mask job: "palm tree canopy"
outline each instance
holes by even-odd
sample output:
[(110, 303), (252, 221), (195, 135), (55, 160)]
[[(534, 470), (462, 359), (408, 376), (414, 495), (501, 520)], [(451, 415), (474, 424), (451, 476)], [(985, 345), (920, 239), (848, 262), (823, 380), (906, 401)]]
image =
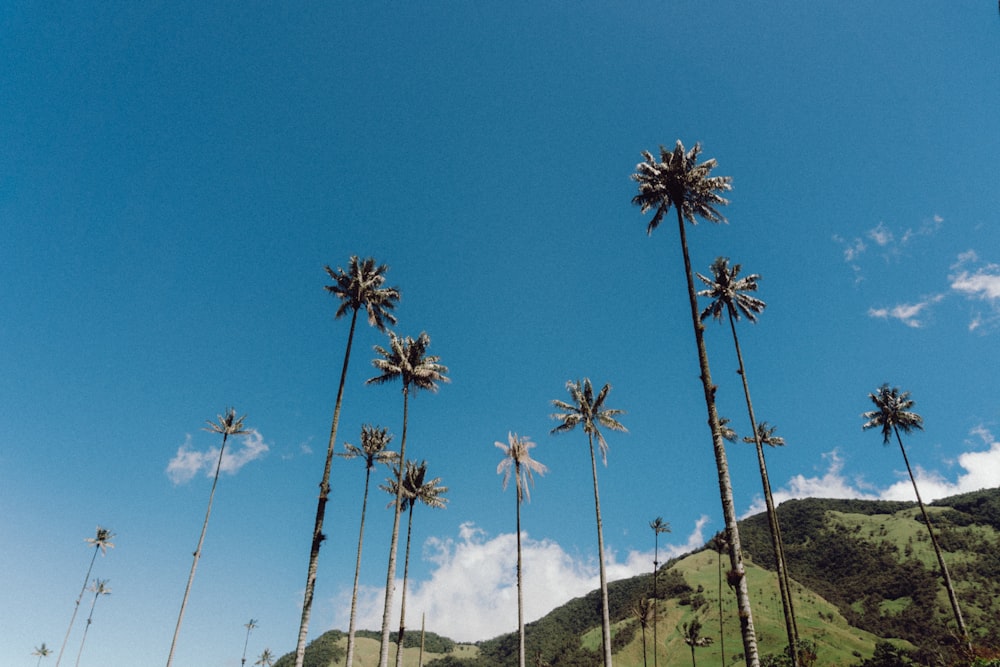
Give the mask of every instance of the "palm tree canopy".
[(726, 222), (726, 218), (718, 212), (717, 207), (730, 203), (718, 193), (731, 190), (731, 176), (710, 176), (717, 163), (715, 159), (709, 159), (699, 164), (697, 160), (702, 148), (698, 142), (688, 151), (679, 140), (672, 152), (660, 146), (661, 161), (657, 162), (653, 155), (647, 151), (642, 152), (644, 160), (636, 166), (636, 172), (630, 177), (638, 183), (638, 194), (633, 197), (632, 203), (641, 207), (642, 214), (652, 209), (656, 211), (648, 224), (647, 233), (651, 234), (672, 206), (678, 209), (682, 217), (692, 224), (696, 224), (696, 216), (712, 222)]
[(730, 442), (735, 442), (737, 438), (737, 433), (729, 426), (730, 422), (730, 418), (719, 416), (718, 420), (720, 429), (720, 434), (723, 439)]
[(106, 554), (106, 550), (115, 546), (111, 541), (116, 535), (109, 529), (97, 526), (96, 531), (96, 536), (93, 538), (85, 538), (85, 541), (90, 544), (101, 550), (102, 555)]
[(39, 647), (35, 647), (34, 652), (33, 650), (32, 655), (40, 656), (41, 657), (45, 657), (51, 654), (52, 650), (47, 647), (44, 641)]
[(648, 628), (652, 623), (654, 619), (654, 601), (645, 597), (641, 597), (638, 601), (634, 603), (631, 609), (632, 615), (643, 629)]
[(627, 432), (626, 428), (614, 418), (618, 415), (624, 414), (624, 410), (605, 408), (604, 402), (611, 388), (610, 384), (605, 384), (595, 398), (590, 378), (585, 378), (581, 381), (567, 381), (566, 387), (570, 394), (572, 403), (556, 399), (552, 401), (553, 406), (565, 412), (551, 414), (551, 418), (562, 422), (551, 430), (552, 434), (573, 430), (577, 425), (582, 424), (584, 432), (597, 438), (603, 462), (607, 464), (607, 452), (608, 446), (600, 430), (601, 426), (616, 431)]
[(250, 619), (248, 623), (244, 624), (244, 627), (247, 628), (248, 632), (257, 627), (258, 627), (258, 624), (256, 619)]
[(446, 375), (448, 368), (439, 363), (440, 357), (426, 354), (431, 340), (427, 333), (423, 332), (415, 339), (409, 336), (402, 338), (389, 331), (389, 349), (375, 345), (374, 350), (380, 356), (373, 359), (372, 364), (381, 374), (367, 380), (367, 384), (383, 384), (399, 378), (406, 389), (410, 384), (421, 389), (438, 390), (437, 382), (450, 382)]
[(361, 448), (349, 443), (345, 443), (345, 452), (338, 455), (346, 459), (361, 457), (365, 459), (367, 470), (374, 470), (376, 464), (381, 463), (388, 465), (395, 463), (398, 459), (398, 453), (394, 451), (389, 451), (385, 449), (393, 437), (386, 428), (378, 427), (368, 424), (363, 424), (361, 434)]
[[(775, 435), (776, 426), (770, 426), (767, 421), (757, 424), (757, 436), (762, 444), (768, 445), (772, 447), (785, 446), (785, 441), (783, 437)], [(745, 436), (742, 442), (749, 443), (755, 443), (757, 439), (752, 436)]]
[(664, 521), (661, 517), (655, 517), (657, 518), (649, 523), (650, 527), (656, 535), (663, 533), (671, 532), (671, 528), (669, 522)]
[(273, 655), (269, 648), (265, 648), (262, 654), (260, 655), (258, 660), (253, 664), (258, 665), (262, 665), (265, 667), (270, 667), (274, 664), (274, 660)]
[(351, 256), (347, 270), (339, 267), (334, 271), (329, 265), (324, 268), (335, 284), (324, 286), (326, 290), (342, 301), (334, 317), (340, 318), (349, 311), (358, 311), (363, 305), (367, 311), (369, 324), (381, 331), (386, 331), (386, 324), (395, 325), (397, 320), (392, 311), (400, 298), (400, 291), (395, 287), (384, 287), (386, 273), (389, 267), (385, 264), (377, 265), (372, 257), (361, 260), (356, 256)]
[[(448, 500), (442, 495), (448, 492), (448, 487), (440, 486), (441, 477), (426, 481), (427, 461), (418, 462), (409, 459), (405, 465), (402, 482), (402, 501), (401, 510), (405, 510), (420, 502), (432, 508), (444, 508)], [(381, 489), (394, 497), (396, 496), (399, 482), (397, 478), (388, 478), (386, 485), (380, 485)], [(386, 505), (391, 508), (395, 503), (395, 499)]]
[(862, 417), (867, 420), (863, 425), (863, 430), (880, 427), (882, 431), (884, 444), (888, 444), (894, 428), (907, 433), (914, 429), (923, 430), (923, 420), (921, 416), (911, 410), (914, 404), (908, 392), (901, 392), (898, 387), (891, 387), (886, 382), (874, 392), (869, 394), (870, 399), (877, 409), (863, 413)]
[(497, 465), (497, 473), (504, 475), (502, 480), (503, 488), (506, 489), (513, 469), (516, 477), (515, 482), (517, 486), (518, 502), (525, 498), (530, 502), (530, 490), (529, 486), (534, 484), (533, 473), (543, 474), (548, 471), (545, 465), (531, 458), (529, 450), (537, 445), (527, 437), (520, 437), (516, 434), (509, 432), (507, 444), (498, 441), (493, 444), (504, 452), (504, 459)]
[(108, 579), (95, 579), (93, 584), (87, 589), (90, 591), (95, 593), (95, 596), (108, 595), (111, 593), (111, 589), (108, 585), (109, 581)]
[(738, 263), (730, 267), (728, 258), (718, 257), (711, 266), (713, 278), (709, 278), (699, 273), (695, 275), (710, 288), (697, 292), (698, 296), (709, 297), (712, 301), (700, 314), (700, 320), (704, 321), (710, 316), (721, 321), (724, 310), (738, 321), (743, 314), (752, 322), (756, 322), (757, 315), (761, 313), (766, 306), (765, 302), (748, 294), (757, 290), (760, 278), (759, 274), (752, 274), (739, 278), (742, 266)]
[(206, 420), (207, 425), (203, 430), (227, 436), (234, 435), (242, 435), (250, 432), (244, 428), (244, 422), (246, 415), (238, 417), (234, 408), (230, 407), (226, 409), (224, 414), (217, 415), (217, 421)]

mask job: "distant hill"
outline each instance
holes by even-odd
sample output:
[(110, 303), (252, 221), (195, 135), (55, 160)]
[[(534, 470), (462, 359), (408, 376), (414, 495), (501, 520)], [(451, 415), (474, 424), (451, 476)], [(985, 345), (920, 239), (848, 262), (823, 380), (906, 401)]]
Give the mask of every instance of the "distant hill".
[[(894, 667), (913, 664), (927, 666), (969, 664), (960, 660), (950, 609), (937, 569), (937, 563), (915, 502), (806, 499), (787, 501), (778, 507), (800, 636), (814, 645), (817, 666)], [(973, 664), (1000, 667), (1000, 512), (1000, 488), (940, 499), (927, 507), (955, 585), (966, 622), (983, 657)], [(720, 555), (707, 547), (664, 564), (657, 576), (657, 663), (664, 667), (688, 667), (693, 656), (680, 635), (681, 625), (698, 617), (711, 644), (695, 649), (698, 663), (708, 665), (741, 665), (743, 660), (735, 597), (722, 578), (720, 633)], [(592, 667), (600, 663), (601, 613), (599, 590), (570, 601), (526, 627), (528, 664), (555, 667)], [(739, 523), (760, 654), (765, 667), (784, 665), (785, 631), (766, 516), (758, 514)], [(643, 667), (643, 632), (632, 611), (641, 597), (652, 597), (651, 574), (609, 583), (609, 595), (614, 659), (617, 667)], [(518, 634), (510, 633), (468, 647), (435, 636), (435, 654), (424, 653), (424, 667), (516, 667)], [(343, 634), (333, 630), (315, 641), (325, 646), (347, 643)], [(340, 655), (326, 654), (306, 667), (344, 664)], [(645, 633), (647, 663), (653, 665), (652, 628)], [(416, 651), (407, 648), (405, 665), (417, 665)], [(377, 642), (374, 662), (354, 660), (356, 667), (377, 665)], [(419, 641), (419, 633), (411, 633), (406, 642)], [(728, 558), (722, 557), (721, 570), (728, 570)], [(275, 667), (286, 667), (285, 656)]]

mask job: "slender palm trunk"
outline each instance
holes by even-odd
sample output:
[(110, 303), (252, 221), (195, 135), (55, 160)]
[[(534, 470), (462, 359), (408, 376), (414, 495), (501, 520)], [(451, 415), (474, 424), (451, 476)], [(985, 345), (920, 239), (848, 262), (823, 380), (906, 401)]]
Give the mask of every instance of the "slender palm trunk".
[(87, 621), (76, 660), (75, 667), (79, 667), (80, 660), (89, 629), (92, 622), (92, 618), (97, 599), (100, 593), (95, 591), (95, 595)]
[(420, 647), (418, 657), (418, 667), (422, 667), (422, 663), (424, 650), (425, 630), (425, 613), (422, 613), (421, 626), (421, 634)]
[(761, 476), (769, 528), (776, 562), (776, 569), (790, 655), (792, 660), (792, 667), (799, 667), (798, 639), (791, 594), (778, 521), (768, 477), (762, 441), (758, 430), (740, 345), (731, 309), (728, 314), (739, 366), (738, 374), (741, 378)]
[(366, 467), (366, 475), (359, 533), (355, 574), (354, 578), (351, 609), (345, 663), (346, 667), (352, 667), (355, 644), (356, 621), (360, 566), (362, 561), (362, 551), (367, 499), (370, 480), (370, 469)]
[(759, 658), (747, 585), (726, 454), (715, 403), (716, 388), (712, 383), (707, 353), (703, 335), (704, 327), (700, 322), (683, 217), (679, 207), (677, 213), (687, 287), (699, 361), (700, 372), (708, 414), (708, 422), (712, 433), (713, 449), (716, 461), (721, 501), (724, 515), (731, 567), (736, 579), (735, 585), (745, 657), (747, 667), (759, 667)]
[(518, 616), (519, 648), (519, 667), (525, 667), (526, 663), (525, 631), (523, 605), (522, 562), (521, 523), (520, 515), (521, 497), (521, 478), (520, 464), (515, 458), (515, 481), (518, 491), (514, 494), (517, 505), (516, 513), (517, 569), (516, 573), (517, 581)]
[(60, 662), (62, 657), (75, 620), (75, 617), (78, 612), (80, 604), (84, 595), (93, 565), (95, 561), (100, 545), (95, 545), (95, 550), (86, 574), (84, 584), (76, 601), (70, 623), (59, 653), (57, 657), (56, 667), (59, 667)]
[(399, 527), (402, 499), (402, 473), (405, 462), (407, 435), (409, 385), (404, 380), (403, 389), (404, 406), (403, 411), (403, 428), (399, 456), (397, 492), (395, 503), (393, 527), (390, 547), (389, 560), (387, 571), (379, 662), (379, 667), (388, 667), (388, 651), (390, 640), (391, 609), (395, 586), (394, 578), (395, 574)]
[(330, 488), (329, 482), (346, 378), (350, 357), (358, 311), (354, 309), (352, 316), (339, 385), (337, 394), (323, 476), (321, 481), (307, 573), (307, 579), (296, 649), (295, 667), (303, 667), (307, 635), (316, 582), (320, 547), (325, 538), (322, 531)]
[[(657, 667), (658, 644), (657, 635), (657, 627), (658, 601), (657, 597), (658, 561), (658, 533), (654, 528), (654, 557), (653, 580), (653, 638), (654, 648), (653, 653), (654, 663), (654, 667)], [(645, 663), (645, 636), (644, 638), (644, 665)]]
[(643, 659), (643, 663), (644, 667), (648, 666), (647, 665), (647, 657), (646, 634), (646, 625), (642, 623), (641, 627), (642, 637)]
[(589, 440), (595, 502), (595, 507), (599, 552), (599, 569), (602, 604), (602, 634), (604, 667), (612, 667), (612, 659), (608, 594), (604, 560), (604, 545), (598, 488), (597, 469), (592, 434), (588, 434)]
[(408, 515), (408, 524), (405, 553), (404, 558), (404, 574), (402, 583), (400, 625), (397, 640), (396, 667), (402, 667), (403, 657), (403, 645), (405, 628), (406, 599), (408, 576), (408, 569), (411, 541), (413, 511), (416, 499), (414, 498), (410, 503)]
[(170, 667), (173, 659), (179, 634), (189, 595), (201, 553), (206, 533), (218, 480), (221, 468), (224, 452), (228, 437), (228, 433), (223, 433), (223, 440), (216, 468), (205, 517), (196, 549), (193, 555), (193, 561), (186, 586), (166, 665)]
[(724, 617), (723, 613), (722, 584), (722, 551), (717, 551), (718, 571), (718, 593), (719, 621), (720, 653), (722, 666), (726, 666), (724, 635)]
[(971, 641), (948, 570), (931, 524), (930, 520), (923, 503), (902, 442), (898, 430), (894, 425), (893, 429), (900, 447), (922, 516), (926, 525), (944, 580), (948, 596), (961, 638), (967, 650), (971, 652), (972, 648)]

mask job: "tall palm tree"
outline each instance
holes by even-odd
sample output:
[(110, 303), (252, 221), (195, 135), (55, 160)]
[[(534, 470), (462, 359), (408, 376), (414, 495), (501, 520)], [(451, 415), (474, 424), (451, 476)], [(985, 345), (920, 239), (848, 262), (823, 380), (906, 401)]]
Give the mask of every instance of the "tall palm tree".
[(109, 529), (97, 525), (95, 538), (85, 538), (86, 542), (94, 546), (94, 551), (79, 595), (75, 602), (74, 610), (65, 636), (57, 658), (56, 667), (60, 664), (66, 645), (83, 597), (86, 591), (92, 569), (99, 551), (104, 556), (108, 548), (113, 548), (114, 544), (111, 541), (116, 535)]
[(217, 421), (206, 420), (207, 425), (203, 430), (223, 435), (223, 439), (215, 471), (207, 508), (197, 547), (193, 554), (193, 561), (179, 613), (167, 661), (167, 667), (172, 664), (178, 638), (189, 595), (202, 549), (212, 508), (213, 501), (220, 472), (226, 445), (229, 437), (250, 433), (244, 426), (245, 415), (237, 417), (235, 409), (231, 407), (226, 409), (224, 414), (217, 415)]
[(39, 647), (35, 647), (31, 655), (38, 656), (38, 661), (35, 665), (40, 665), (41, 659), (51, 654), (52, 650), (47, 647), (45, 641)]
[(914, 404), (908, 392), (901, 392), (899, 388), (890, 386), (886, 383), (868, 396), (877, 409), (863, 413), (863, 417), (866, 421), (862, 429), (881, 428), (883, 437), (883, 444), (888, 444), (892, 435), (895, 434), (911, 481), (924, 522), (927, 527), (945, 584), (948, 596), (961, 638), (967, 649), (971, 650), (971, 641), (948, 570), (929, 518), (922, 500), (899, 432), (909, 433), (913, 430), (923, 430), (923, 418), (911, 410)]
[(324, 288), (341, 302), (334, 316), (339, 318), (350, 312), (351, 320), (334, 410), (314, 524), (301, 619), (296, 649), (295, 667), (302, 667), (304, 659), (309, 622), (314, 595), (320, 549), (325, 537), (322, 529), (330, 490), (330, 473), (343, 398), (345, 383), (359, 309), (365, 308), (369, 324), (384, 333), (387, 324), (394, 325), (397, 321), (392, 311), (401, 296), (397, 288), (385, 286), (385, 275), (388, 270), (388, 265), (378, 265), (372, 257), (361, 260), (356, 256), (351, 256), (346, 270), (340, 267), (335, 270), (328, 266), (324, 268), (333, 281), (333, 285), (328, 285)]
[(390, 465), (397, 460), (397, 452), (385, 450), (392, 438), (387, 429), (364, 424), (361, 433), (361, 448), (345, 442), (345, 453), (339, 455), (346, 459), (363, 457), (366, 469), (364, 490), (359, 533), (355, 574), (354, 579), (345, 665), (351, 667), (353, 661), (355, 642), (357, 603), (367, 500), (371, 473), (379, 463)]
[(707, 646), (712, 643), (712, 637), (701, 636), (702, 623), (696, 615), (690, 622), (683, 623), (682, 630), (682, 636), (686, 644), (690, 647), (693, 667), (696, 667), (695, 656), (695, 648)]
[[(647, 665), (646, 634), (647, 629), (652, 623), (655, 629), (655, 599), (650, 599), (642, 596), (632, 607), (632, 613), (640, 627), (642, 636), (643, 662), (644, 667)], [(655, 654), (655, 638), (654, 640), (654, 656)]]
[[(403, 427), (398, 460), (404, 461), (407, 438), (409, 396), (412, 389), (436, 391), (440, 382), (450, 382), (446, 375), (448, 369), (440, 363), (440, 357), (426, 354), (431, 338), (423, 331), (415, 340), (411, 337), (402, 338), (389, 331), (389, 349), (375, 346), (375, 352), (379, 355), (371, 363), (381, 374), (367, 380), (368, 384), (383, 384), (398, 379), (402, 382), (403, 404)], [(390, 636), (390, 622), (398, 541), (399, 522), (402, 505), (402, 485), (398, 485), (386, 583), (380, 652), (379, 667), (387, 667)]]
[[(654, 661), (654, 667), (658, 665), (657, 612), (658, 605), (657, 590), (658, 570), (659, 566), (658, 557), (658, 534), (670, 532), (671, 530), (669, 523), (664, 521), (661, 516), (657, 518), (649, 524), (654, 533), (653, 592), (652, 606), (653, 616), (653, 639), (654, 649), (653, 653)], [(644, 647), (644, 657), (645, 655), (645, 645)]]
[(94, 584), (88, 589), (94, 592), (94, 596), (79, 649), (75, 664), (78, 667), (84, 646), (92, 619), (97, 600), (101, 595), (110, 595), (111, 589), (107, 586), (108, 580), (95, 579)]
[(258, 625), (256, 619), (251, 618), (248, 623), (244, 624), (244, 626), (247, 630), (243, 652), (241, 660), (241, 666), (245, 665), (246, 659), (246, 653), (250, 634)]
[[(413, 514), (413, 509), (418, 502), (434, 508), (445, 508), (447, 501), (443, 496), (449, 489), (440, 485), (440, 477), (425, 482), (427, 465), (426, 460), (418, 464), (412, 460), (406, 462), (402, 478), (402, 493), (403, 511), (408, 510), (408, 523), (404, 562), (404, 573), (402, 587), (400, 625), (397, 637), (396, 667), (401, 667), (402, 661), (405, 626), (406, 600)], [(395, 497), (399, 494), (399, 466), (396, 466), (396, 477), (387, 479), (387, 485), (381, 486), (383, 490)], [(388, 506), (394, 506), (395, 499)]]
[(520, 513), (521, 503), (526, 499), (530, 502), (530, 486), (534, 484), (533, 473), (543, 475), (548, 470), (545, 465), (531, 458), (530, 450), (537, 445), (526, 437), (520, 437), (516, 434), (508, 432), (508, 444), (497, 441), (493, 444), (504, 452), (504, 457), (497, 467), (497, 474), (503, 474), (502, 484), (505, 491), (513, 472), (516, 489), (516, 510), (517, 580), (518, 609), (519, 655), (519, 667), (525, 667), (526, 656), (525, 649), (525, 634), (523, 600), (522, 568), (521, 520)]
[(653, 209), (654, 213), (646, 232), (651, 235), (672, 206), (676, 211), (692, 322), (694, 331), (704, 396), (712, 438), (731, 564), (739, 610), (745, 659), (748, 667), (759, 667), (759, 659), (731, 484), (726, 455), (715, 402), (716, 387), (712, 381), (703, 333), (704, 327), (700, 321), (684, 221), (696, 224), (698, 217), (711, 222), (726, 222), (717, 209), (729, 202), (719, 194), (731, 189), (731, 176), (710, 176), (717, 163), (713, 158), (697, 163), (701, 150), (700, 143), (687, 151), (679, 140), (672, 152), (661, 146), (659, 163), (650, 152), (643, 152), (644, 161), (638, 164), (632, 179), (638, 183), (638, 192), (631, 201), (645, 213)]
[(275, 661), (272, 653), (269, 648), (265, 648), (254, 665), (260, 665), (264, 667), (272, 667)]
[(627, 429), (614, 417), (623, 414), (622, 410), (603, 407), (611, 386), (606, 383), (595, 397), (589, 377), (581, 381), (570, 381), (565, 384), (572, 401), (553, 400), (552, 405), (564, 412), (552, 414), (552, 418), (561, 423), (550, 431), (554, 434), (573, 430), (577, 425), (582, 424), (584, 432), (588, 435), (593, 482), (599, 554), (599, 567), (602, 601), (602, 631), (604, 662), (605, 667), (612, 667), (612, 661), (608, 594), (604, 560), (604, 546), (598, 487), (597, 470), (594, 446), (595, 436), (598, 442), (603, 462), (607, 464), (607, 443), (600, 430), (601, 426), (616, 431), (627, 432)]
[[(720, 532), (715, 535), (708, 545), (717, 555), (718, 573), (718, 608), (719, 624), (720, 654), (721, 664), (726, 665), (724, 635), (724, 622), (722, 588), (723, 577), (722, 570), (722, 556), (727, 550), (725, 535)], [(735, 439), (735, 432), (732, 437)]]
[(751, 398), (746, 371), (735, 323), (742, 316), (754, 323), (766, 306), (765, 302), (749, 293), (757, 291), (760, 276), (754, 273), (740, 278), (742, 266), (738, 264), (730, 266), (728, 258), (718, 256), (711, 266), (711, 279), (699, 273), (697, 277), (709, 288), (698, 292), (698, 296), (710, 298), (710, 302), (700, 315), (701, 323), (711, 317), (721, 322), (725, 314), (729, 322), (738, 361), (738, 374), (740, 375), (753, 435), (745, 441), (755, 443), (764, 494), (769, 527), (776, 564), (776, 568), (789, 648), (794, 667), (798, 667), (797, 639), (794, 615), (778, 521), (768, 478), (763, 448)]

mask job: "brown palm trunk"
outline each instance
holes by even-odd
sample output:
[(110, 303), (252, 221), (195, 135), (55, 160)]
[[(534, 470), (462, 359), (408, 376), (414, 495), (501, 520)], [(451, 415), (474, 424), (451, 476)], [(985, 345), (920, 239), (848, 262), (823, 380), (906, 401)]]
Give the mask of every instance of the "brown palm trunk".
[(353, 340), (358, 311), (354, 309), (352, 316), (332, 422), (323, 476), (321, 481), (310, 554), (301, 620), (297, 641), (295, 667), (303, 667), (305, 649), (317, 575), (319, 551), (325, 536), (322, 531), (330, 487), (329, 483), (333, 456), (346, 378)]
[(707, 353), (703, 335), (704, 327), (700, 322), (683, 217), (681, 210), (677, 207), (677, 213), (687, 287), (699, 361), (700, 375), (702, 381), (717, 468), (721, 502), (725, 521), (731, 568), (735, 579), (734, 586), (737, 598), (745, 658), (747, 667), (759, 667), (759, 659), (739, 535), (726, 454), (715, 403), (716, 388), (712, 383)]
[(599, 570), (602, 606), (602, 634), (604, 667), (612, 667), (612, 660), (608, 595), (604, 559), (604, 548), (602, 524), (599, 499), (596, 461), (593, 443), (593, 435), (588, 433), (592, 468), (599, 553)]
[(366, 509), (370, 478), (370, 470), (366, 465), (366, 475), (359, 533), (355, 575), (354, 579), (348, 637), (345, 661), (346, 667), (352, 667), (355, 644), (357, 602), (359, 583), (359, 577), (361, 562)]
[(515, 481), (517, 485), (515, 496), (517, 505), (516, 518), (517, 565), (518, 624), (519, 640), (519, 667), (526, 667), (525, 632), (523, 605), (522, 564), (521, 523), (520, 515), (521, 495), (521, 476), (520, 464), (515, 457)]
[(74, 611), (71, 617), (71, 621), (57, 658), (56, 667), (59, 667), (59, 665), (75, 620), (80, 604), (85, 593), (90, 574), (96, 558), (98, 549), (100, 548), (100, 544), (95, 544), (95, 549), (87, 571), (82, 589), (75, 603)]
[(399, 631), (397, 641), (396, 667), (402, 667), (403, 657), (403, 646), (405, 627), (406, 599), (408, 576), (408, 567), (410, 552), (413, 511), (416, 498), (411, 499), (408, 515), (408, 528), (404, 560), (404, 573), (402, 585), (401, 602), (401, 610)]
[(405, 463), (408, 413), (408, 385), (404, 380), (403, 387), (404, 406), (403, 411), (403, 429), (399, 455), (397, 493), (395, 502), (393, 526), (390, 548), (385, 594), (379, 662), (379, 667), (388, 667), (388, 651), (390, 640), (391, 607), (394, 594), (394, 581), (402, 498), (402, 476)]
[(797, 628), (795, 624), (793, 606), (787, 573), (777, 516), (770, 487), (763, 448), (752, 404), (743, 358), (732, 311), (727, 309), (739, 366), (738, 374), (741, 378), (757, 455), (765, 500), (768, 522), (776, 564), (776, 569), (785, 622), (789, 651), (793, 667), (799, 667)]

